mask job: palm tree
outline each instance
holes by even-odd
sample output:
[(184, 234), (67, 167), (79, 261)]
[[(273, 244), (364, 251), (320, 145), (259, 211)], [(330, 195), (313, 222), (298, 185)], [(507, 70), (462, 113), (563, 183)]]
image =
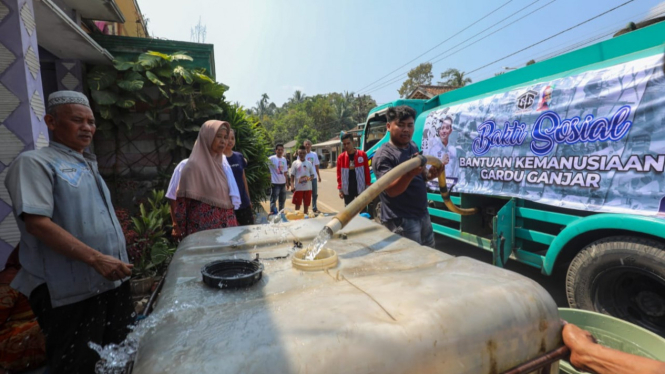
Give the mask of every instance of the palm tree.
[(270, 99), (267, 93), (263, 93), (260, 100), (256, 102), (256, 107), (252, 108), (252, 112), (260, 118), (266, 115), (272, 115), (277, 107), (274, 103), (268, 103), (269, 99)]
[(343, 96), (340, 100), (336, 100), (333, 104), (335, 121), (336, 125), (333, 129), (333, 133), (346, 129), (354, 122), (353, 117), (353, 107), (348, 104), (348, 103)]
[(451, 86), (456, 87), (462, 87), (469, 83), (473, 83), (470, 77), (465, 77), (465, 73), (458, 70), (458, 69), (451, 68), (441, 73), (441, 78), (446, 80), (442, 82), (437, 82), (441, 85)]
[(345, 91), (343, 95), (344, 99), (348, 105), (352, 105), (356, 99), (353, 92), (351, 92)]
[(294, 104), (298, 104), (303, 102), (307, 99), (307, 95), (303, 93), (299, 90), (296, 90), (293, 95), (289, 100), (290, 102)]

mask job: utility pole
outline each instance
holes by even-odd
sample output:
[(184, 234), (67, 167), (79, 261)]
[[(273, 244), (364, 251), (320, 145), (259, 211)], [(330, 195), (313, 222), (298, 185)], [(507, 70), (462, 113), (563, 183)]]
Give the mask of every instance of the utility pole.
[(205, 43), (206, 38), (207, 30), (206, 26), (201, 24), (201, 16), (197, 25), (191, 29), (191, 35), (190, 39), (192, 42), (201, 43)]

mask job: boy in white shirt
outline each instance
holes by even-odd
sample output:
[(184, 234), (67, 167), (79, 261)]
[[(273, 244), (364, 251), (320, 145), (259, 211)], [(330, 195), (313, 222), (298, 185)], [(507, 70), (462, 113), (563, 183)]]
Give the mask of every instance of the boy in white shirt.
[(308, 215), (308, 209), (310, 205), (312, 194), (312, 185), (311, 181), (315, 178), (314, 168), (310, 162), (306, 160), (307, 151), (304, 145), (298, 148), (298, 159), (293, 162), (290, 173), (291, 175), (291, 190), (294, 192), (292, 202), (295, 206), (297, 212), (300, 208), (300, 204), (304, 205), (304, 213)]
[(317, 153), (311, 150), (312, 146), (312, 142), (309, 140), (305, 140), (303, 144), (306, 148), (306, 160), (310, 162), (316, 171), (316, 175), (312, 182), (312, 191), (313, 213), (319, 213), (317, 206), (318, 188), (317, 179), (318, 177), (318, 182), (321, 182), (321, 178), (319, 168), (320, 162)]

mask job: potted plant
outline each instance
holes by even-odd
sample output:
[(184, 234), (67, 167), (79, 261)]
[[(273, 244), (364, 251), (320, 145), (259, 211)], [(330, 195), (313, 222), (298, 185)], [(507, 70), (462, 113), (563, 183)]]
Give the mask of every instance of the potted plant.
[[(171, 226), (165, 223), (170, 221), (169, 207), (164, 201), (164, 191), (152, 191), (151, 196), (148, 200), (150, 212), (142, 202), (139, 207), (139, 215), (128, 220), (125, 214), (118, 214), (126, 237), (129, 258), (134, 266), (130, 283), (133, 295), (143, 295), (149, 292), (154, 282), (156, 276), (160, 275), (165, 271), (168, 261), (176, 250), (175, 246), (166, 238), (166, 230)], [(127, 221), (132, 222), (127, 225)]]
[[(160, 274), (163, 267), (172, 256), (175, 251), (175, 247), (170, 247), (168, 241), (161, 237), (157, 242), (146, 248), (139, 257), (134, 259), (134, 265), (132, 277), (130, 281), (132, 292), (135, 296), (144, 295), (150, 292), (152, 286), (156, 280), (156, 276)], [(141, 245), (148, 245), (143, 241), (146, 239), (140, 239), (136, 244)]]

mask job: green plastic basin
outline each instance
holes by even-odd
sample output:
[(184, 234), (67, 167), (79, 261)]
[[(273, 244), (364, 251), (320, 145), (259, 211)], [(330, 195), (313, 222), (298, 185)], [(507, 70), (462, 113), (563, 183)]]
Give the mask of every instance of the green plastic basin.
[[(665, 338), (659, 336), (647, 330), (625, 321), (606, 315), (578, 309), (559, 308), (559, 313), (560, 317), (568, 322), (576, 325), (592, 333), (595, 338), (604, 346), (622, 351), (628, 353), (658, 360), (665, 361)], [(583, 373), (574, 369), (569, 362), (562, 360), (560, 363), (560, 373)]]

